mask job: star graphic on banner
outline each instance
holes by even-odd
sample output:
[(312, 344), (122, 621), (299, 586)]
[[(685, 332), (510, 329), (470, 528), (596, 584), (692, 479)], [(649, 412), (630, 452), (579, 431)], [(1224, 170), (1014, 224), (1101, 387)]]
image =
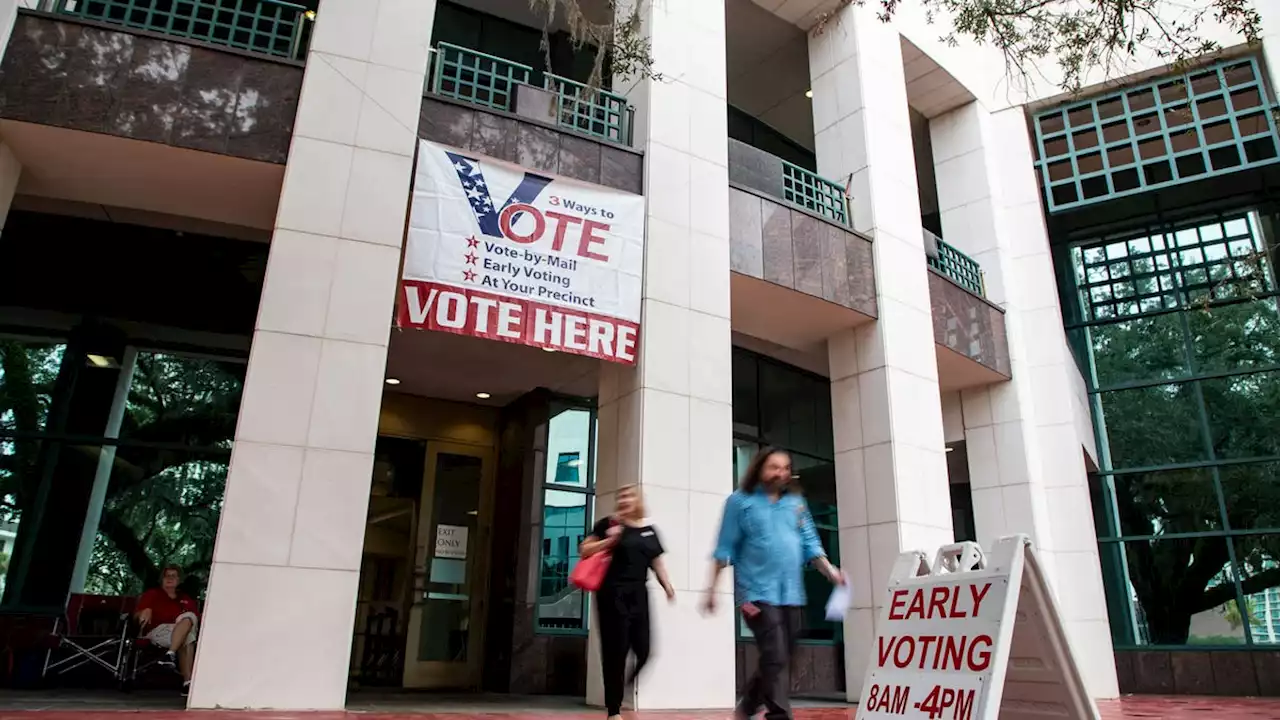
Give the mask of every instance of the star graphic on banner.
[(465, 257), (466, 264), (475, 265), (479, 257), (474, 253), (468, 253)]
[(469, 282), (475, 281), (476, 273), (468, 269), (464, 271), (463, 275), (465, 280)]
[(478, 239), (473, 235), (467, 238), (467, 243), (469, 248), (477, 248), (479, 244)]

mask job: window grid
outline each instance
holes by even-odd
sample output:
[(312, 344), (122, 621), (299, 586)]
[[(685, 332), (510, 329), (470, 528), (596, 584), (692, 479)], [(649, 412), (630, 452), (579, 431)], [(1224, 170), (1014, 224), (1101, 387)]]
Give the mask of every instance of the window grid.
[(1125, 319), (1229, 299), (1256, 296), (1272, 289), (1270, 264), (1253, 219), (1247, 214), (1235, 214), (1214, 220), (1140, 235), (1106, 239), (1074, 248), (1077, 290), (1083, 316), (1086, 321)]
[[(1205, 406), (1203, 384), (1273, 373), (1275, 367), (1247, 365), (1226, 370), (1202, 367), (1189, 326), (1184, 324), (1181, 355), (1186, 369), (1175, 378), (1154, 374), (1113, 387), (1100, 387), (1094, 350), (1088, 351), (1089, 370), (1085, 376), (1094, 411), (1102, 469), (1094, 475), (1096, 525), (1113, 625), (1115, 647), (1122, 649), (1274, 647), (1277, 626), (1251, 614), (1234, 625), (1233, 636), (1190, 637), (1181, 646), (1155, 637), (1131, 579), (1131, 553), (1163, 543), (1222, 542), (1223, 568), (1208, 586), (1230, 584), (1232, 591), (1217, 612), (1255, 613), (1259, 602), (1277, 595), (1277, 587), (1258, 589), (1248, 581), (1264, 569), (1274, 569), (1279, 525), (1245, 513), (1239, 523), (1240, 471), (1263, 478), (1275, 476), (1266, 469), (1280, 463), (1280, 455), (1224, 456), (1215, 449), (1213, 429), (1219, 423), (1241, 420), (1216, 418)], [(1269, 302), (1276, 285), (1260, 218), (1249, 210), (1186, 222), (1163, 224), (1147, 233), (1133, 233), (1080, 243), (1071, 248), (1074, 270), (1071, 276), (1085, 320), (1079, 330), (1093, 348), (1089, 335), (1101, 327), (1155, 314), (1189, 315), (1208, 302), (1239, 299)], [(1195, 413), (1198, 437), (1205, 447), (1205, 460), (1117, 468), (1108, 439), (1108, 425), (1099, 404), (1104, 394), (1146, 387), (1176, 387), (1199, 399)], [(1121, 496), (1131, 497), (1136, 490), (1154, 495), (1180, 491), (1184, 508), (1190, 491), (1203, 500), (1193, 514), (1150, 516), (1151, 533), (1134, 532), (1119, 507)], [(1137, 573), (1153, 572), (1139, 562)], [(1153, 427), (1169, 419), (1152, 418)]]
[(985, 297), (985, 284), (981, 267), (977, 262), (954, 247), (935, 237), (937, 252), (937, 257), (928, 257), (927, 261), (929, 265), (964, 288), (981, 297)]
[(1230, 60), (1202, 69), (1050, 110), (1034, 116), (1036, 163), (1049, 211), (1057, 212), (1123, 196), (1278, 162), (1276, 124), (1255, 58)]
[(546, 89), (556, 94), (557, 124), (573, 129), (590, 136), (624, 144), (629, 142), (629, 108), (625, 97), (602, 89), (591, 90), (584, 84), (549, 73), (544, 73)]
[(783, 195), (785, 200), (847, 226), (850, 222), (848, 199), (842, 186), (796, 165), (783, 160)]
[(200, 41), (273, 56), (297, 59), (302, 56), (301, 37), (307, 10), (303, 6), (276, 0), (59, 0), (56, 11), (63, 14)]

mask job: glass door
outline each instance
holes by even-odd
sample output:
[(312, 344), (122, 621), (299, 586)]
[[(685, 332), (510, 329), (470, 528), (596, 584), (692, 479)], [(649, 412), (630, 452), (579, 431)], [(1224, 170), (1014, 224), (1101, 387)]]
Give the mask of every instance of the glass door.
[(488, 589), (489, 526), (493, 464), (491, 449), (441, 442), (429, 442), (420, 511), (404, 678), (405, 688), (478, 689), (482, 669), (483, 627)]

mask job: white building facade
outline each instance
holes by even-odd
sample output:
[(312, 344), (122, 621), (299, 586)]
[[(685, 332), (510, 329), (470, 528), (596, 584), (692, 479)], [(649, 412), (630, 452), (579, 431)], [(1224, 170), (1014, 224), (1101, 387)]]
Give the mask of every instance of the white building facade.
[[(1176, 685), (1170, 652), (1195, 669), (1226, 663), (1255, 679), (1217, 692), (1279, 693), (1255, 652), (1272, 643), (1280, 519), (1266, 500), (1280, 464), (1280, 446), (1256, 433), (1280, 387), (1271, 179), (1276, 165), (1273, 1), (1261, 2), (1266, 37), (1253, 47), (1211, 26), (1225, 53), (1173, 70), (1151, 57), (1096, 77), (1076, 96), (1009, 77), (994, 49), (941, 42), (921, 7), (905, 6), (886, 24), (873, 7), (809, 0), (680, 0), (641, 7), (657, 78), (612, 78), (607, 95), (576, 89), (590, 68), (558, 25), (544, 63), (538, 17), (489, 0), (318, 0), (300, 10), (263, 0), (203, 0), (254, 5), (259, 24), (171, 33), (88, 0), (75, 6), (0, 1), (6, 50), (0, 72), (0, 194), (7, 220), (0, 258), (14, 268), (37, 265), (36, 238), (126, 224), (130, 258), (198, 236), (227, 240), (246, 259), (190, 286), (206, 298), (249, 278), (238, 311), (183, 304), (180, 317), (162, 316), (160, 290), (99, 311), (19, 289), (0, 297), (0, 342), (46, 364), (48, 419), (27, 428), (17, 408), (0, 406), (0, 448), (16, 458), (32, 437), (63, 445), (90, 435), (98, 460), (83, 472), (12, 473), (5, 605), (47, 607), (76, 592), (131, 593), (171, 557), (141, 544), (126, 571), (72, 569), (131, 547), (113, 466), (170, 438), (132, 393), (163, 358), (215, 358), (234, 367), (227, 422), (181, 449), (218, 467), (216, 529), (194, 539), (204, 613), (191, 708), (343, 709), (351, 689), (383, 685), (575, 695), (602, 702), (591, 606), (566, 584), (579, 537), (611, 508), (616, 487), (637, 482), (662, 536), (677, 602), (654, 602), (655, 656), (633, 699), (638, 709), (730, 708), (753, 654), (733, 612), (699, 613), (721, 507), (751, 453), (767, 444), (790, 450), (828, 552), (853, 581), (855, 607), (842, 625), (811, 612), (793, 670), (803, 690), (859, 697), (892, 563), (901, 551), (1025, 532), (1037, 546), (1090, 694), (1206, 690)], [(393, 325), (420, 140), (490, 161), (644, 198), (644, 234), (639, 357), (632, 365)], [(432, 552), (442, 526), (465, 534), (463, 557)], [(114, 373), (88, 401), (86, 359)], [(66, 548), (50, 539), (69, 533), (89, 540)], [(214, 372), (181, 359), (186, 378)]]

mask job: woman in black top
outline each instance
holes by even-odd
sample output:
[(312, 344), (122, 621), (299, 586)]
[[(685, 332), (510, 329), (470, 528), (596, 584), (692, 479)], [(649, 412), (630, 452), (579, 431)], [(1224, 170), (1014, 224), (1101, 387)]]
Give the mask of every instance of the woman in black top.
[[(639, 486), (629, 485), (618, 489), (614, 514), (599, 521), (581, 545), (580, 556), (584, 558), (606, 550), (613, 555), (604, 580), (595, 597), (600, 633), (602, 669), (606, 708), (610, 719), (620, 718), (624, 688), (631, 684), (648, 660), (650, 648), (650, 626), (648, 597), (646, 585), (648, 571), (652, 568), (669, 601), (674, 602), (675, 595), (661, 557), (664, 551), (656, 530), (645, 517)], [(625, 670), (628, 651), (635, 654), (635, 664), (629, 678)]]

